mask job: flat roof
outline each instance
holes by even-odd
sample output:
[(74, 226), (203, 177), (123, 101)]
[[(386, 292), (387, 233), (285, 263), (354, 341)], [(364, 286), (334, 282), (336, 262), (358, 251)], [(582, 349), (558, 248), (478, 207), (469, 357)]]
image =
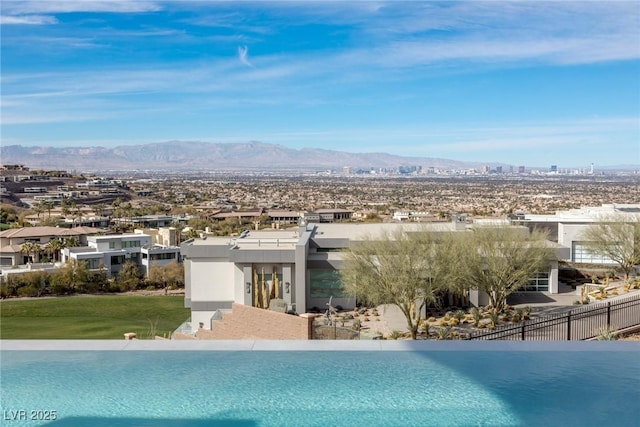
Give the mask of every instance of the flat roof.
[(437, 223), (366, 223), (362, 224), (352, 223), (348, 223), (314, 224), (316, 228), (313, 237), (317, 238), (336, 239), (340, 238), (354, 240), (364, 238), (369, 236), (373, 237), (377, 237), (384, 233), (393, 233), (399, 231), (411, 232), (426, 231), (455, 231), (455, 225), (451, 222), (441, 222)]

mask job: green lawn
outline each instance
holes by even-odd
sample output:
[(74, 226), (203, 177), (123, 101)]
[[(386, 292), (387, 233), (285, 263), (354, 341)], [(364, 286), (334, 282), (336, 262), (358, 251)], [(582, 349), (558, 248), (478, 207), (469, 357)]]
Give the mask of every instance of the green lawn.
[(103, 295), (99, 296), (76, 296), (70, 297), (12, 300), (4, 300), (0, 302), (0, 339), (124, 339), (123, 333), (134, 332), (142, 339), (151, 338), (151, 333), (154, 328), (156, 336), (171, 332), (190, 317), (189, 308), (184, 308), (184, 296), (154, 296)]

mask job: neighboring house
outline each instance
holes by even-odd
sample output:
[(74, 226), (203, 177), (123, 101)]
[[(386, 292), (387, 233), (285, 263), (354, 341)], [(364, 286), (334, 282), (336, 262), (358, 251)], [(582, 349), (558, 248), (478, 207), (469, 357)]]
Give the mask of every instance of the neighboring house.
[(110, 219), (107, 217), (94, 216), (84, 217), (86, 216), (78, 217), (72, 217), (64, 218), (60, 215), (55, 215), (53, 214), (50, 216), (46, 213), (38, 215), (34, 214), (25, 216), (25, 221), (35, 226), (37, 226), (42, 221), (51, 217), (59, 216), (58, 226), (67, 228), (71, 228), (79, 226), (95, 228), (101, 228), (103, 232), (109, 228)]
[(152, 236), (140, 233), (96, 236), (90, 236), (87, 240), (88, 247), (65, 248), (63, 252), (62, 262), (67, 262), (68, 260), (85, 261), (89, 269), (105, 269), (109, 276), (116, 275), (127, 261), (133, 261), (140, 267), (145, 275), (149, 274), (149, 269), (154, 265), (162, 266), (175, 261), (180, 261), (180, 248), (176, 246), (166, 246), (154, 244)]
[(0, 266), (17, 266), (26, 264), (29, 260), (29, 255), (22, 252), (22, 245), (28, 242), (32, 242), (40, 245), (41, 249), (45, 250), (47, 243), (56, 238), (62, 239), (75, 238), (81, 246), (87, 245), (88, 236), (95, 235), (104, 231), (95, 228), (87, 227), (64, 228), (56, 227), (41, 226), (39, 227), (29, 227), (12, 229), (8, 229), (0, 232)]
[[(457, 220), (452, 222), (420, 224), (412, 223), (338, 224), (302, 224), (296, 228), (287, 230), (246, 231), (237, 237), (209, 237), (190, 240), (182, 244), (181, 248), (185, 269), (185, 306), (191, 308), (191, 325), (210, 325), (212, 317), (217, 310), (230, 310), (233, 303), (256, 306), (256, 294), (266, 285), (270, 294), (278, 295), (290, 309), (302, 314), (314, 307), (324, 310), (331, 297), (333, 306), (340, 305), (345, 308), (353, 308), (356, 303), (355, 299), (347, 297), (343, 292), (339, 273), (343, 260), (343, 251), (355, 242), (367, 240), (367, 236), (377, 236), (384, 232), (392, 233), (396, 230), (415, 232), (427, 229), (436, 232), (464, 232), (468, 225)], [(558, 264), (556, 259), (551, 259), (548, 270), (531, 279), (526, 291), (558, 293)], [(477, 292), (470, 298), (476, 305), (481, 298)]]
[(269, 210), (268, 213), (270, 223), (278, 226), (282, 225), (291, 224), (297, 224), (300, 219), (300, 214), (299, 212), (284, 210)]
[(239, 221), (258, 221), (261, 216), (265, 213), (264, 209), (258, 207), (258, 209), (246, 211), (221, 212), (210, 216), (211, 219), (217, 221), (222, 221), (230, 219), (236, 219)]
[(189, 215), (176, 215), (172, 216), (168, 215), (146, 215), (144, 216), (117, 218), (113, 218), (112, 221), (114, 224), (131, 225), (137, 228), (160, 228), (172, 226), (172, 223), (178, 223), (185, 226), (189, 220), (196, 217)]
[(304, 216), (304, 221), (310, 223), (330, 223), (342, 221), (346, 221), (351, 219), (354, 211), (343, 209), (318, 209), (313, 212), (305, 212), (303, 216)]
[(398, 221), (433, 221), (437, 219), (436, 215), (429, 212), (423, 211), (395, 211), (392, 217), (393, 220)]
[(564, 260), (577, 263), (599, 264), (610, 265), (616, 264), (616, 262), (607, 257), (603, 257), (592, 253), (588, 247), (588, 242), (583, 238), (583, 234), (588, 227), (602, 219), (611, 216), (622, 219), (627, 218), (631, 221), (640, 221), (640, 204), (604, 204), (599, 207), (585, 207), (557, 212), (552, 215), (531, 215), (527, 214), (521, 215), (511, 221), (513, 224), (524, 225), (532, 229), (536, 228), (546, 230), (549, 234), (549, 240), (556, 242), (561, 246), (567, 249)]

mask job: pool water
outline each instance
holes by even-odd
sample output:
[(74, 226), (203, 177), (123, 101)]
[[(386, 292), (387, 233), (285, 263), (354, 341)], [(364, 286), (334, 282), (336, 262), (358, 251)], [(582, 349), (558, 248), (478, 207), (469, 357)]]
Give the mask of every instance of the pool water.
[[(3, 351), (1, 355), (1, 425), (102, 426), (124, 425), (141, 426), (453, 426), (547, 426), (555, 425), (600, 426), (605, 425), (630, 426), (639, 425), (640, 358), (636, 352), (625, 351), (593, 352), (583, 351), (392, 351)], [(43, 420), (46, 411), (55, 411), (55, 419)]]

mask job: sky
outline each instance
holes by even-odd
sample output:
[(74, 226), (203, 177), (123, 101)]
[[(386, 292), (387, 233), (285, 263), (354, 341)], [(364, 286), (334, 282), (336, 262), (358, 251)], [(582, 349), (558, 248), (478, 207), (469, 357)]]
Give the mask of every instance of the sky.
[(3, 146), (115, 146), (180, 140), (230, 143), (258, 141), (299, 149), (309, 147), (356, 152), (383, 152), (401, 155), (520, 165), (575, 167), (640, 164), (640, 2), (605, 1), (511, 2), (354, 1), (288, 2), (28, 0), (1, 0), (1, 141)]

